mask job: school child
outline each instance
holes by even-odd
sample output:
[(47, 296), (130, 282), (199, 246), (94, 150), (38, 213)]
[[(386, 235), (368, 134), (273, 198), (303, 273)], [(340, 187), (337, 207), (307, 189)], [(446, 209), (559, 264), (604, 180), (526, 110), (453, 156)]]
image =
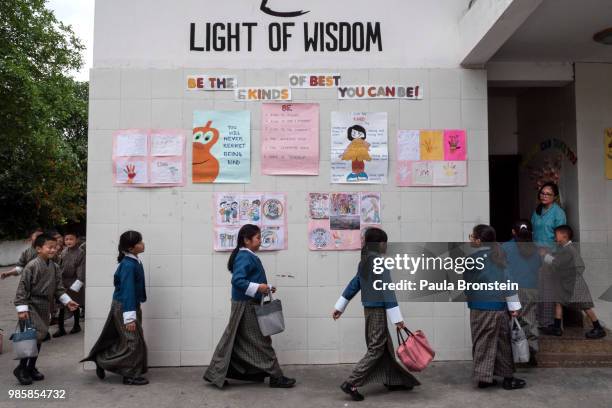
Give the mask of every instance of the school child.
[[(62, 271), (63, 284), (72, 298), (81, 305), (84, 305), (84, 290), (83, 286), (85, 281), (85, 253), (79, 248), (77, 234), (73, 232), (67, 232), (64, 237), (65, 248), (60, 259), (60, 267)], [(58, 319), (58, 331), (52, 335), (54, 338), (61, 337), (67, 334), (65, 330), (65, 309), (60, 307)], [(73, 312), (74, 324), (69, 334), (74, 334), (81, 331), (80, 322), (80, 310), (78, 309)]]
[(27, 264), (33, 259), (37, 258), (37, 252), (34, 243), (37, 237), (43, 233), (42, 229), (37, 228), (30, 234), (30, 238), (31, 246), (26, 249), (22, 252), (18, 261), (15, 267), (8, 271), (4, 272), (0, 275), (0, 279), (4, 279), (11, 276), (18, 276)]
[(594, 305), (587, 285), (583, 277), (585, 265), (577, 247), (572, 241), (573, 231), (569, 225), (560, 225), (554, 231), (558, 250), (553, 254), (545, 254), (543, 260), (545, 264), (552, 266), (555, 282), (555, 308), (554, 323), (541, 329), (544, 334), (559, 336), (563, 335), (562, 322), (563, 306), (576, 308), (583, 311), (592, 322), (593, 328), (584, 335), (588, 339), (599, 339), (606, 336), (606, 331), (599, 321), (593, 309)]
[(126, 231), (120, 237), (118, 248), (118, 259), (119, 264), (114, 275), (114, 291), (110, 311), (100, 336), (87, 357), (80, 362), (93, 361), (96, 365), (96, 374), (100, 380), (105, 379), (105, 371), (109, 371), (122, 376), (124, 385), (145, 385), (150, 382), (141, 375), (148, 371), (147, 356), (147, 349), (142, 328), (142, 316), (140, 304), (146, 301), (145, 277), (142, 263), (138, 255), (144, 252), (145, 246), (140, 233), (136, 231)]
[(246, 224), (238, 232), (237, 245), (231, 254), (227, 266), (231, 274), (232, 293), (231, 310), (229, 322), (216, 348), (210, 364), (202, 378), (220, 388), (228, 384), (227, 379), (258, 382), (262, 382), (269, 376), (269, 386), (273, 388), (289, 388), (295, 386), (296, 380), (284, 376), (272, 346), (271, 337), (262, 335), (256, 318), (255, 305), (260, 304), (261, 297), (270, 291), (275, 292), (275, 288), (268, 284), (264, 267), (255, 253), (261, 245), (261, 231), (256, 225)]
[(399, 329), (404, 328), (404, 323), (400, 308), (397, 303), (394, 292), (384, 293), (377, 292), (373, 288), (373, 277), (390, 283), (391, 279), (388, 271), (384, 271), (382, 275), (374, 275), (373, 269), (373, 259), (380, 256), (386, 252), (387, 234), (379, 228), (370, 228), (366, 230), (357, 273), (348, 285), (335, 305), (332, 317), (335, 320), (339, 319), (352, 298), (360, 291), (365, 318), (365, 332), (367, 348), (366, 354), (356, 365), (351, 374), (339, 388), (356, 401), (363, 401), (364, 397), (356, 388), (371, 383), (383, 383), (388, 390), (410, 390), (415, 386), (420, 385), (417, 379), (408, 372), (395, 360), (393, 342), (387, 326), (388, 319)]
[[(17, 312), (19, 321), (29, 321), (36, 330), (39, 354), (43, 338), (47, 335), (50, 315), (49, 308), (50, 300), (56, 298), (71, 310), (76, 310), (80, 306), (67, 295), (63, 286), (60, 268), (51, 260), (55, 255), (57, 248), (56, 242), (53, 237), (45, 234), (40, 234), (33, 243), (37, 251), (37, 257), (29, 262), (22, 271), (14, 302)], [(26, 359), (21, 359), (19, 365), (13, 372), (22, 385), (28, 385), (35, 381), (40, 381), (44, 379), (44, 375), (40, 373), (36, 367), (37, 357)]]
[[(478, 384), (478, 388), (486, 388), (497, 385), (494, 376), (503, 377), (503, 389), (510, 390), (522, 388), (526, 385), (525, 381), (513, 376), (514, 367), (510, 336), (510, 316), (517, 317), (521, 308), (516, 293), (505, 291), (468, 290), (466, 294), (470, 311), (470, 322), (472, 339), (473, 365), (473, 378)], [(467, 283), (482, 283), (507, 282), (505, 254), (496, 240), (495, 230), (489, 225), (476, 225), (470, 235), (471, 245), (476, 251), (470, 256), (484, 264), (484, 268), (473, 268), (466, 270), (463, 276)]]
[(542, 265), (541, 259), (533, 239), (531, 221), (522, 219), (515, 222), (512, 229), (513, 239), (503, 244), (502, 249), (506, 255), (509, 279), (519, 285), (518, 295), (522, 308), (518, 320), (526, 335), (529, 343), (530, 355), (529, 366), (537, 366), (536, 354), (539, 350), (538, 339), (538, 330), (537, 317), (539, 271)]

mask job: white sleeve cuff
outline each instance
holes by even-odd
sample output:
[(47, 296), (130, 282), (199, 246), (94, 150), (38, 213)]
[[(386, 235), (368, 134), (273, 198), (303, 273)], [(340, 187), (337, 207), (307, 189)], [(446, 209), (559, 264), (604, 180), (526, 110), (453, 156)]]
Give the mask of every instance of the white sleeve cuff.
[(521, 309), (521, 304), (517, 293), (514, 295), (506, 297), (507, 306), (509, 311), (517, 311)]
[(68, 294), (65, 293), (59, 297), (60, 302), (65, 305), (71, 301), (73, 301), (72, 300)]
[(387, 316), (390, 321), (394, 324), (398, 323), (403, 321), (403, 317), (400, 309), (399, 306), (397, 306), (392, 308), (386, 309)]
[(344, 312), (346, 308), (349, 303), (349, 300), (348, 300), (342, 296), (341, 296), (336, 303), (334, 307), (336, 311)]
[(543, 261), (547, 264), (552, 264), (554, 257), (550, 254), (546, 254), (544, 257)]
[(259, 284), (254, 282), (250, 282), (245, 294), (250, 297), (255, 297), (256, 294), (259, 286)]
[(16, 272), (20, 274), (23, 270), (23, 267), (19, 266), (16, 266), (15, 269)]
[(83, 285), (83, 284), (84, 283), (77, 279), (70, 287), (71, 290), (75, 292), (79, 292)]
[(123, 312), (123, 318), (124, 324), (127, 324), (133, 322), (137, 320), (136, 311), (130, 311), (126, 312)]
[(29, 310), (29, 309), (28, 305), (18, 305), (17, 307), (16, 305), (16, 310), (18, 313), (23, 312), (28, 312)]

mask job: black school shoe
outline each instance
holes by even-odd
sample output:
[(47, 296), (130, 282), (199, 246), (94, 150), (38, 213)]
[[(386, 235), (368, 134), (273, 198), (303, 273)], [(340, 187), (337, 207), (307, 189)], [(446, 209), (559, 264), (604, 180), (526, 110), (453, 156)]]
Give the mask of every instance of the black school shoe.
[(14, 369), (13, 373), (18, 380), (21, 385), (31, 385), (33, 381), (31, 377), (30, 376), (29, 370), (24, 370), (19, 366)]
[(347, 383), (349, 382), (345, 382), (339, 387), (343, 390), (342, 391), (351, 396), (351, 398), (355, 401), (362, 401), (364, 400), (364, 396), (358, 392), (357, 388), (351, 384)]
[(598, 327), (600, 328), (594, 328), (585, 334), (586, 339), (599, 339), (604, 337), (607, 335), (606, 330), (602, 327)]
[(102, 368), (97, 364), (96, 365), (96, 376), (101, 380), (103, 380), (105, 377), (105, 370)]
[(511, 390), (524, 388), (526, 385), (526, 381), (518, 378), (512, 377), (510, 378), (504, 378), (503, 382), (502, 387), (507, 390)]
[(35, 368), (30, 369), (29, 371), (30, 377), (31, 377), (33, 381), (41, 381), (45, 378), (43, 374), (41, 373), (34, 367)]
[(540, 332), (546, 335), (558, 336), (562, 336), (563, 332), (563, 330), (559, 327), (555, 327), (554, 325), (550, 325), (548, 326), (539, 328)]
[(81, 332), (82, 330), (80, 326), (79, 325), (75, 325), (70, 331), (69, 333), (71, 334), (75, 334)]
[(52, 336), (54, 338), (58, 338), (66, 335), (68, 333), (62, 328), (55, 332)]
[(51, 336), (49, 332), (48, 331), (46, 335), (43, 339), (42, 342), (46, 342), (50, 340), (51, 338)]
[(149, 384), (149, 382), (146, 378), (140, 377), (123, 377), (123, 384), (128, 385), (144, 385)]
[(294, 386), (296, 382), (296, 380), (292, 378), (284, 377), (286, 376), (282, 376), (280, 377), (270, 377), (269, 384), (270, 388), (290, 388)]

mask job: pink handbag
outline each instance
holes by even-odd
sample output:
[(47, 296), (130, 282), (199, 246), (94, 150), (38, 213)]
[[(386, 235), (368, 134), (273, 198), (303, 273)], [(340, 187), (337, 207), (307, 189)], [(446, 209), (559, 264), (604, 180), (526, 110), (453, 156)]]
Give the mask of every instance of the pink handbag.
[(423, 332), (419, 330), (414, 333), (404, 327), (407, 337), (406, 339), (403, 338), (402, 329), (397, 328), (397, 334), (399, 346), (396, 352), (398, 358), (408, 370), (412, 371), (419, 372), (426, 368), (433, 359), (435, 354)]

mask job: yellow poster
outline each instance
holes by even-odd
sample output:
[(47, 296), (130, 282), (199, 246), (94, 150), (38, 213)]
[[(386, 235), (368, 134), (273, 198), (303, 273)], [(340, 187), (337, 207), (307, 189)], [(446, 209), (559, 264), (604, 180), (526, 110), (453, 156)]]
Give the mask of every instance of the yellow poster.
[(605, 159), (605, 163), (606, 175), (607, 179), (612, 180), (612, 128), (605, 129), (604, 145)]
[(420, 136), (420, 161), (433, 160), (444, 160), (444, 151), (443, 142), (444, 136), (443, 131), (437, 130), (422, 130)]

